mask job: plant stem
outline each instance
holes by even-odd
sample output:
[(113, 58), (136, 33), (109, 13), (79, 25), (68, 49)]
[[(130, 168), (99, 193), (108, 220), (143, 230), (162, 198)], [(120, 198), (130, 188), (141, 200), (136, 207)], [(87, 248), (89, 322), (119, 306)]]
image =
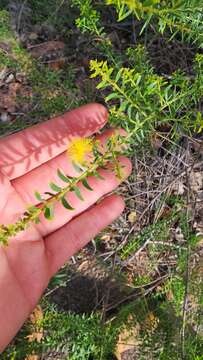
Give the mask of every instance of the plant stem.
[(113, 152), (106, 152), (105, 154), (96, 159), (92, 165), (78, 177), (71, 180), (69, 184), (64, 188), (62, 188), (59, 192), (52, 196), (48, 200), (44, 200), (39, 207), (35, 207), (28, 209), (20, 219), (14, 224), (4, 225), (0, 225), (0, 244), (7, 245), (9, 238), (15, 236), (20, 232), (24, 230), (28, 227), (30, 223), (34, 222), (35, 223), (39, 222), (39, 216), (44, 213), (45, 209), (53, 204), (57, 201), (59, 201), (70, 191), (81, 181), (85, 179), (90, 175), (94, 175), (98, 168), (98, 167), (105, 166), (111, 159), (115, 160)]

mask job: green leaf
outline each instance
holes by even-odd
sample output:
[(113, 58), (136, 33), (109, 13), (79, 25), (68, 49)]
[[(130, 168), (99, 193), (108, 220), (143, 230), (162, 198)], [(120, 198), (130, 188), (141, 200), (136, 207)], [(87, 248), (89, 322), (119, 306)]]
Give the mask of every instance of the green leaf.
[(107, 82), (106, 81), (102, 81), (95, 87), (98, 89), (106, 88), (107, 86)]
[(132, 105), (130, 105), (127, 110), (128, 117), (131, 119), (132, 117)]
[(46, 192), (43, 194), (49, 195), (51, 197), (55, 195), (55, 194), (50, 192)]
[(56, 183), (50, 182), (49, 185), (52, 190), (56, 192), (60, 192), (62, 189), (62, 188), (55, 184)]
[(124, 100), (124, 102), (123, 100), (120, 106), (119, 109), (120, 112), (125, 112), (128, 106), (128, 101)]
[(99, 179), (104, 180), (106, 179), (97, 172), (94, 173), (94, 175)]
[(63, 181), (67, 183), (70, 183), (71, 181), (71, 179), (67, 177), (67, 176), (62, 173), (60, 169), (58, 169), (57, 172), (58, 177)]
[(62, 197), (61, 200), (62, 203), (65, 208), (69, 210), (74, 210), (74, 208), (69, 204), (65, 198), (66, 197)]
[(28, 212), (33, 214), (39, 211), (39, 208), (33, 205), (32, 205), (27, 208)]
[(75, 170), (79, 173), (83, 172), (83, 169), (77, 164), (73, 161), (72, 163)]
[(116, 93), (112, 93), (106, 97), (105, 98), (105, 99), (107, 102), (113, 99), (117, 99), (120, 98), (120, 95)]
[(44, 211), (44, 215), (46, 219), (51, 220), (52, 220), (54, 216), (53, 211), (53, 206), (51, 205), (47, 206), (49, 205), (47, 205)]
[(84, 186), (86, 188), (91, 191), (93, 191), (93, 190), (88, 183), (86, 179), (84, 179), (83, 178), (82, 183)]
[(122, 68), (120, 69), (119, 70), (116, 76), (115, 80), (116, 84), (120, 79), (122, 75), (123, 69)]
[(102, 156), (101, 150), (100, 152), (98, 145), (99, 145), (96, 141), (93, 145), (93, 154), (95, 158), (99, 158), (97, 157)]
[(38, 217), (37, 216), (34, 220), (35, 225), (36, 224), (39, 224), (40, 222), (40, 218)]
[(35, 191), (35, 194), (34, 192), (36, 199), (40, 202), (44, 201), (43, 200), (40, 193), (38, 191)]
[(73, 190), (78, 198), (82, 201), (84, 201), (84, 198), (82, 197), (80, 189), (76, 186), (73, 188)]

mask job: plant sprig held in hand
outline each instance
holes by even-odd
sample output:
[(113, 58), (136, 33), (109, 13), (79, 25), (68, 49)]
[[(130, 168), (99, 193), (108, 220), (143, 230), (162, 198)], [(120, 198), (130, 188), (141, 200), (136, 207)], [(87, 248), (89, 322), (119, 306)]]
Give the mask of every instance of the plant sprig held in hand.
[[(0, 245), (8, 245), (10, 238), (15, 236), (20, 232), (26, 230), (32, 223), (36, 224), (40, 223), (40, 216), (43, 214), (46, 219), (52, 220), (54, 216), (54, 205), (58, 200), (67, 210), (72, 211), (74, 210), (73, 206), (67, 201), (66, 196), (68, 192), (74, 192), (77, 197), (82, 201), (84, 200), (78, 185), (80, 182), (88, 191), (94, 191), (89, 184), (87, 178), (90, 176), (94, 176), (104, 181), (104, 178), (98, 173), (98, 168), (108, 169), (105, 166), (110, 162), (118, 178), (122, 178), (122, 170), (117, 156), (121, 153), (121, 148), (125, 141), (123, 136), (119, 135), (112, 135), (105, 145), (105, 150), (100, 141), (87, 138), (78, 138), (73, 140), (68, 147), (67, 153), (70, 158), (75, 169), (78, 173), (78, 177), (70, 177), (65, 174), (59, 169), (57, 171), (58, 178), (66, 185), (63, 187), (53, 182), (49, 182), (50, 191), (42, 194), (35, 190), (35, 196), (39, 203), (37, 206), (33, 205), (28, 207), (26, 211), (15, 223), (6, 225), (2, 224), (0, 226)], [(49, 199), (44, 199), (44, 195), (49, 196)]]

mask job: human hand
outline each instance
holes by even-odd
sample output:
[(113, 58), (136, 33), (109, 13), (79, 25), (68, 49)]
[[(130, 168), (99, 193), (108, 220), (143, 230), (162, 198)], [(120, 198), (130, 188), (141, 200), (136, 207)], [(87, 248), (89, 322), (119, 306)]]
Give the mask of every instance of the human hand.
[[(84, 246), (99, 232), (114, 220), (123, 211), (124, 205), (122, 198), (115, 195), (108, 196), (99, 203), (94, 205), (99, 199), (113, 190), (119, 185), (119, 181), (113, 172), (101, 169), (100, 173), (106, 179), (102, 180), (91, 177), (88, 181), (94, 191), (90, 192), (83, 187), (82, 192), (85, 200), (81, 203), (73, 193), (67, 195), (75, 209), (74, 211), (68, 211), (59, 203), (55, 203), (55, 218), (50, 222), (42, 216), (40, 224), (31, 226), (25, 231), (20, 233), (14, 238), (10, 239), (8, 248), (0, 246), (0, 353), (16, 334), (39, 300), (50, 279), (65, 262), (75, 253)], [(42, 193), (49, 191), (48, 182), (56, 180), (56, 172), (59, 167), (66, 174), (70, 176), (77, 176), (71, 163), (67, 156), (66, 149), (71, 137), (89, 137), (105, 125), (108, 116), (105, 108), (98, 104), (90, 104), (79, 108), (59, 117), (7, 137), (0, 140), (0, 223), (5, 224), (15, 223), (25, 211), (28, 204), (37, 204), (34, 194), (35, 189)], [(123, 171), (126, 177), (130, 174), (131, 166), (128, 159), (121, 157), (120, 161), (124, 167)], [(103, 142), (108, 137), (109, 131), (99, 136)]]

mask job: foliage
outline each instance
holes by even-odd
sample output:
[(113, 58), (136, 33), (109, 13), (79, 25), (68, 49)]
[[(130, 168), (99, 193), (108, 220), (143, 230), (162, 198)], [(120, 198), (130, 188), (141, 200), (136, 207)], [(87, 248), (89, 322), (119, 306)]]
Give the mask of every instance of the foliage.
[(17, 70), (26, 71), (30, 68), (31, 62), (31, 61), (25, 50), (22, 48), (14, 37), (9, 24), (10, 18), (8, 12), (5, 10), (0, 10), (0, 41), (5, 45), (8, 50), (4, 50), (4, 46), (0, 47), (0, 70), (4, 68), (2, 67), (8, 66), (6, 67), (11, 67)]
[[(127, 326), (129, 330), (134, 328), (138, 323), (137, 343), (139, 358), (144, 360), (148, 358), (166, 360), (170, 359), (179, 360), (181, 355), (180, 351), (179, 334), (181, 327), (180, 317), (176, 316), (174, 309), (170, 302), (162, 302), (156, 301), (152, 298), (147, 301), (140, 299), (129, 304), (121, 307), (116, 318), (110, 321), (106, 324), (102, 322), (101, 317), (98, 313), (87, 315), (80, 315), (58, 311), (54, 306), (47, 303), (43, 303), (43, 317), (37, 324), (43, 331), (43, 337), (40, 342), (34, 341), (28, 342), (28, 336), (34, 331), (31, 323), (27, 322), (25, 327), (21, 331), (17, 338), (3, 354), (0, 358), (2, 360), (10, 359), (19, 360), (31, 354), (49, 356), (56, 353), (61, 359), (78, 360), (88, 360), (93, 357), (96, 360), (111, 360), (118, 336), (122, 329)], [(187, 327), (186, 350), (187, 348), (187, 360), (196, 360), (201, 358), (202, 350), (202, 342), (199, 336), (194, 337), (190, 327)]]
[(89, 31), (91, 33), (101, 36), (103, 35), (103, 29), (100, 25), (100, 18), (99, 14), (92, 6), (92, 1), (90, 0), (80, 1), (82, 0), (72, 0), (72, 4), (80, 8), (80, 17), (76, 20), (76, 24), (81, 30), (83, 32)]
[[(57, 115), (69, 110), (70, 109), (75, 106), (78, 106), (84, 102), (82, 98), (79, 94), (79, 92), (74, 83), (75, 79), (74, 73), (74, 69), (70, 68), (68, 73), (66, 69), (62, 70), (54, 71), (42, 65), (40, 67), (35, 61), (32, 64), (31, 70), (28, 75), (29, 80), (31, 84), (33, 92), (32, 102), (33, 102), (35, 106), (31, 107), (30, 116), (37, 122), (42, 119), (48, 119), (49, 117)], [(27, 102), (31, 99), (25, 99)]]
[[(127, 50), (125, 54), (118, 55), (113, 50), (111, 44), (107, 42), (108, 36), (102, 35), (104, 32), (99, 12), (93, 8), (93, 2), (89, 1), (83, 2), (79, 0), (72, 2), (80, 8), (80, 17), (75, 21), (81, 30), (99, 36), (98, 49), (101, 49), (101, 44), (103, 44), (101, 58), (107, 57), (106, 61), (97, 59), (91, 61), (90, 68), (92, 73), (91, 77), (100, 79), (97, 89), (105, 90), (105, 100), (110, 106), (110, 120), (113, 125), (124, 127), (128, 132), (132, 132), (139, 142), (145, 140), (147, 135), (153, 130), (164, 124), (171, 124), (172, 128), (171, 131), (173, 136), (177, 136), (181, 133), (192, 133), (193, 131), (200, 132), (202, 128), (203, 124), (202, 116), (198, 106), (200, 104), (203, 91), (203, 55), (197, 52), (193, 67), (195, 76), (190, 77), (185, 73), (178, 70), (169, 77), (158, 75), (150, 63), (148, 54), (144, 46), (140, 44), (134, 48), (132, 47)], [(196, 0), (190, 9), (182, 2), (175, 3), (170, 1), (169, 9), (160, 1), (148, 1), (146, 4), (139, 1), (125, 1), (130, 8), (130, 13), (134, 11), (133, 7), (152, 9), (154, 13), (159, 12), (167, 15), (169, 10), (169, 15), (176, 11), (181, 14), (191, 10), (195, 21), (200, 8), (200, 3)], [(108, 1), (115, 4), (120, 11), (126, 10), (125, 2), (115, 1)], [(122, 65), (123, 61), (128, 62), (128, 67)], [(201, 36), (201, 31), (198, 24), (198, 35)], [(140, 16), (146, 13), (141, 10)], [(175, 16), (173, 22), (177, 25)]]
[[(177, 135), (178, 132), (193, 132), (195, 122), (195, 128), (198, 132), (202, 126), (202, 118), (200, 114), (196, 109), (197, 105), (200, 101), (203, 90), (203, 55), (197, 55), (194, 66), (196, 70), (196, 75), (194, 79), (190, 79), (184, 74), (178, 71), (171, 76), (170, 80), (156, 74), (151, 65), (146, 60), (146, 55), (142, 46), (135, 49), (128, 49), (129, 59), (131, 67), (122, 67), (118, 70), (111, 66), (105, 61), (92, 60), (90, 65), (92, 73), (91, 77), (100, 77), (101, 81), (97, 86), (98, 89), (111, 89), (109, 94), (105, 98), (106, 102), (114, 101), (116, 105), (112, 105), (110, 109), (111, 118), (114, 124), (125, 127), (129, 131), (135, 133), (138, 140), (144, 139), (146, 134), (164, 124), (171, 124), (173, 135)], [(145, 63), (145, 67), (140, 64)]]
[[(26, 83), (22, 82), (22, 87), (31, 91), (25, 91), (25, 95), (19, 94), (16, 99), (17, 108), (21, 110), (15, 121), (16, 122), (6, 122), (0, 124), (0, 135), (4, 135), (12, 133), (43, 120), (64, 112), (73, 107), (79, 106), (85, 102), (85, 94), (81, 95), (75, 83), (75, 67), (70, 65), (66, 68), (58, 70), (52, 70), (45, 65), (33, 60), (29, 54), (20, 44), (14, 33), (11, 29), (10, 23), (11, 19), (7, 10), (0, 10), (0, 41), (3, 45), (0, 48), (0, 71), (6, 68), (12, 71), (14, 75), (19, 73), (26, 76)], [(26, 110), (24, 115), (23, 113), (24, 106)], [(26, 113), (29, 108), (29, 114)], [(42, 3), (39, 2), (42, 7)]]
[(30, 8), (31, 8), (33, 12), (32, 17), (32, 21), (38, 23), (45, 23), (43, 22), (51, 23), (53, 27), (53, 25), (57, 24), (55, 16), (56, 17), (58, 16), (58, 12), (62, 6), (64, 4), (59, 0), (50, 0), (47, 2), (42, 1), (44, 0), (28, 0), (28, 4)]
[(142, 33), (147, 26), (155, 19), (157, 27), (162, 34), (167, 30), (171, 32), (171, 37), (174, 37), (177, 33), (181, 33), (182, 37), (194, 42), (198, 43), (200, 47), (203, 47), (203, 22), (202, 5), (201, 0), (183, 1), (176, 1), (148, 0), (144, 1), (134, 0), (106, 0), (107, 4), (112, 4), (116, 7), (118, 14), (118, 21), (121, 21), (130, 15), (135, 15), (138, 20), (144, 19), (144, 23), (141, 32)]
[(24, 339), (33, 331), (32, 326), (33, 325), (28, 322), (21, 333), (19, 334), (17, 342), (10, 346), (8, 350), (2, 355), (1, 360), (8, 359), (19, 360), (34, 353), (39, 354), (43, 353), (46, 354), (58, 353), (61, 359), (78, 360), (89, 360), (90, 356), (93, 356), (95, 360), (107, 359), (109, 354), (114, 346), (117, 331), (116, 327), (113, 328), (111, 324), (108, 325), (102, 324), (100, 315), (98, 314), (82, 315), (60, 312), (52, 305), (46, 303), (46, 308), (43, 314), (43, 318), (38, 325), (43, 329), (44, 336), (41, 342), (34, 341), (30, 342)]

